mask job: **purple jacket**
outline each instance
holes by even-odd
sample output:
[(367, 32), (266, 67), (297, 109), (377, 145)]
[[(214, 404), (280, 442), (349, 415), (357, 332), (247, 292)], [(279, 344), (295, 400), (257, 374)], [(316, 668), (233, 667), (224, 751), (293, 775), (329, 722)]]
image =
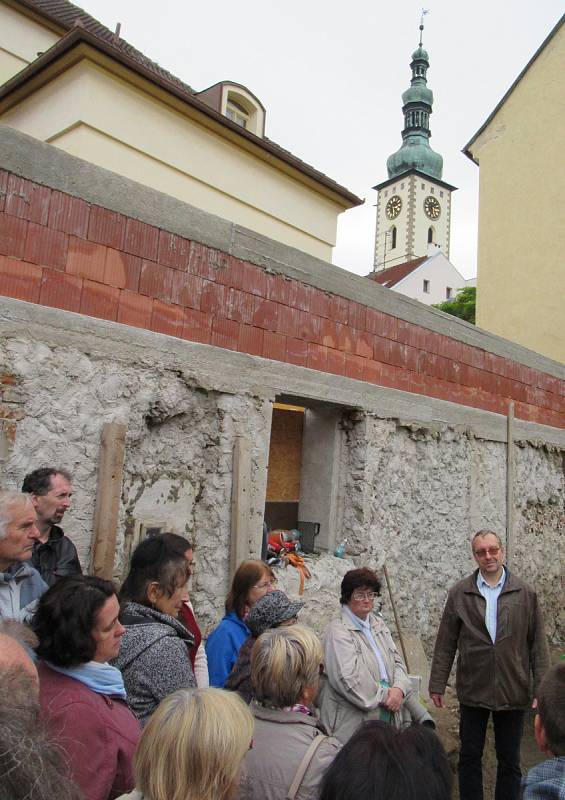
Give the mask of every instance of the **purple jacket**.
[(108, 800), (133, 789), (132, 758), (140, 732), (139, 722), (124, 701), (118, 698), (96, 693), (79, 681), (50, 669), (46, 664), (40, 663), (38, 668), (40, 681), (40, 704), (50, 732), (65, 754), (72, 778), (82, 791), (86, 800)]

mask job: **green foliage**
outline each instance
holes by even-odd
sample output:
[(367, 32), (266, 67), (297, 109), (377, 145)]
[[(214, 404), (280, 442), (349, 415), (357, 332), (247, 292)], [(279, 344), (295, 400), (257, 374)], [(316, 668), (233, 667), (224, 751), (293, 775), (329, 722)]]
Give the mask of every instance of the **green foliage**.
[(446, 301), (442, 303), (433, 305), (433, 307), (471, 323), (475, 325), (476, 291), (476, 287), (469, 286), (462, 289), (453, 300)]

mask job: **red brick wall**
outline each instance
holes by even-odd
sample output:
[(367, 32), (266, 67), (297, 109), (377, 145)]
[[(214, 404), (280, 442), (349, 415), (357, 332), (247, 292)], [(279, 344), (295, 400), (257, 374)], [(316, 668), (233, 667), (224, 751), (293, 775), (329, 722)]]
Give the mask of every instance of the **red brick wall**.
[(565, 428), (565, 381), (366, 306), (279, 275), (161, 229), (0, 171), (0, 294), (226, 348), (503, 414), (513, 399), (517, 418)]

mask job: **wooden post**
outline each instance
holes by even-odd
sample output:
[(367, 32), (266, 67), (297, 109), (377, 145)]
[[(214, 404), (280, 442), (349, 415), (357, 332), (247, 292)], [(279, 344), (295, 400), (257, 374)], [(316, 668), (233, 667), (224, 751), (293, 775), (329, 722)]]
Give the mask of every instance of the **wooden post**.
[(251, 456), (248, 442), (243, 437), (236, 437), (234, 445), (233, 456), (231, 512), (230, 557), (229, 571), (231, 580), (240, 562), (250, 557), (250, 532), (251, 516), (250, 512), (251, 496)]
[(107, 579), (112, 579), (117, 535), (118, 521), (122, 487), (125, 448), (126, 426), (118, 423), (105, 423), (102, 430), (99, 464), (98, 486), (95, 510), (92, 555), (92, 574)]
[(514, 403), (510, 401), (507, 416), (507, 465), (506, 488), (506, 564), (510, 570), (513, 552), (514, 504), (514, 495), (513, 491), (514, 475)]

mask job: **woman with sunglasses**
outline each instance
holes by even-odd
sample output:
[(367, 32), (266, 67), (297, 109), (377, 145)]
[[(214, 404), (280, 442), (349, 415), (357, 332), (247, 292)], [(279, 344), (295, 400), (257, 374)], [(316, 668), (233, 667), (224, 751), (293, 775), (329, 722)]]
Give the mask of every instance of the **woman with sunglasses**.
[(380, 719), (398, 726), (411, 720), (435, 727), (432, 718), (419, 702), (417, 694), (412, 688), (405, 664), (380, 613), (374, 612), (374, 603), (380, 592), (381, 584), (375, 572), (367, 567), (347, 571), (342, 581), (340, 602), (342, 607), (339, 617), (331, 622), (326, 630), (324, 642), (326, 672), (319, 698), (320, 716), (328, 731), (345, 743), (363, 722), (369, 719)]
[(246, 560), (240, 564), (233, 577), (231, 588), (225, 603), (225, 616), (208, 637), (206, 647), (210, 685), (219, 688), (224, 688), (227, 679), (236, 661), (241, 647), (251, 633), (245, 621), (250, 610), (260, 598), (276, 589), (276, 579), (272, 570), (267, 564), (259, 560)]

